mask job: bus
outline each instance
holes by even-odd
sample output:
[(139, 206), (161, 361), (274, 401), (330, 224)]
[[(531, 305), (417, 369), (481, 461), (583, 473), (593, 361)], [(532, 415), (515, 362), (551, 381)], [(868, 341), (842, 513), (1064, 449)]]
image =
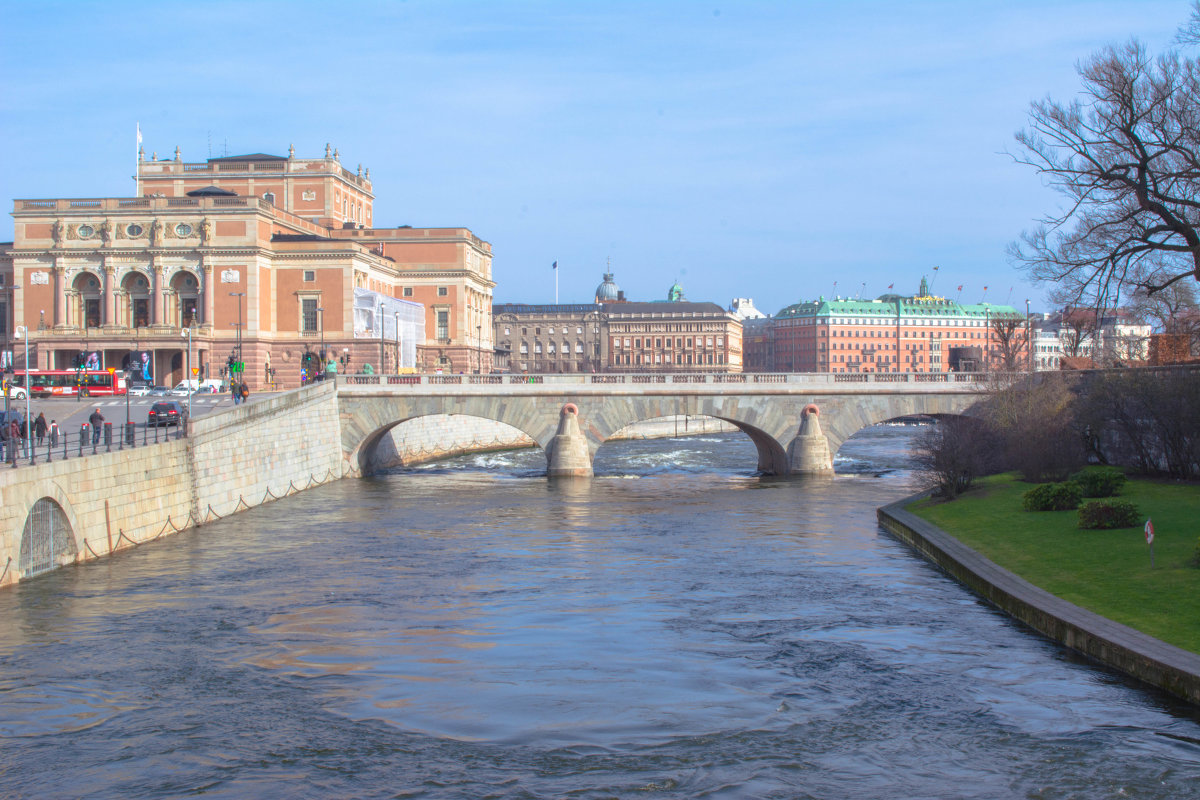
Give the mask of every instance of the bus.
[(29, 370), (16, 372), (13, 376), (14, 385), (25, 386), (25, 380), (27, 375), (30, 386), (29, 390), (31, 397), (101, 397), (122, 396), (127, 393), (125, 374), (120, 371), (88, 370)]

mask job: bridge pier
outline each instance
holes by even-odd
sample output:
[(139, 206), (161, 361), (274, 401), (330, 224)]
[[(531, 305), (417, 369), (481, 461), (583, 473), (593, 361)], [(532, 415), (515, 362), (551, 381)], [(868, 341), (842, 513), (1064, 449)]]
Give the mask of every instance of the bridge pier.
[(578, 425), (578, 408), (572, 403), (568, 403), (561, 409), (558, 429), (550, 444), (547, 473), (549, 477), (591, 477), (593, 473), (590, 453), (587, 441)]
[(818, 419), (819, 411), (817, 405), (810, 404), (802, 411), (802, 419), (798, 435), (793, 440), (789, 448), (789, 461), (791, 474), (800, 475), (828, 475), (833, 473), (832, 456), (827, 439), (823, 433)]

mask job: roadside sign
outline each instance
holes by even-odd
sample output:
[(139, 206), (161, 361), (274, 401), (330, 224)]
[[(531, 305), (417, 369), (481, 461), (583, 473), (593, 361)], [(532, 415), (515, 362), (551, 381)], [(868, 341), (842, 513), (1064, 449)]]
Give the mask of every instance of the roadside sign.
[(1144, 526), (1145, 537), (1147, 544), (1152, 544), (1154, 539), (1154, 528), (1151, 519), (1148, 518)]
[(199, 369), (198, 367), (194, 367), (190, 370), (194, 376), (198, 375)]

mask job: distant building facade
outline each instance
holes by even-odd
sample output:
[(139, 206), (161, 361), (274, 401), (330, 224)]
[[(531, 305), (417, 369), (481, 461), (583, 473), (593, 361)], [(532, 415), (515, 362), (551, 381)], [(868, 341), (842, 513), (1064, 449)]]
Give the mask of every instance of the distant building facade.
[(987, 304), (966, 305), (932, 295), (924, 278), (914, 296), (887, 294), (872, 300), (843, 298), (825, 299), (794, 304), (781, 310), (772, 320), (774, 372), (917, 372), (974, 371), (995, 365), (998, 358), (998, 343), (991, 327), (995, 319), (1025, 319), (1013, 307)]
[(537, 305), (503, 304), (493, 306), (494, 334), (498, 352), (507, 357), (510, 372), (548, 373), (661, 371), (666, 372), (741, 372), (741, 321), (715, 303), (695, 303), (684, 300), (682, 288), (676, 283), (667, 294), (674, 300), (644, 303), (627, 301), (609, 272), (595, 292), (597, 303), (574, 305)]
[(184, 162), (177, 148), (173, 161), (138, 158), (139, 197), (15, 200), (14, 242), (4, 247), (0, 270), (8, 284), (2, 311), (8, 331), (16, 324), (30, 327), (31, 367), (72, 369), (83, 352), (103, 368), (122, 369), (135, 353), (145, 353), (156, 384), (182, 381), (189, 363), (202, 374), (215, 378), (231, 359), (245, 365), (244, 378), (253, 387), (293, 387), (314, 376), (322, 352), (342, 369), (408, 370), (487, 371), (492, 367), (491, 246), (465, 228), (375, 228), (370, 170), (348, 171), (327, 145), (325, 158), (303, 159), (260, 154)]
[(1084, 364), (1088, 366), (1106, 366), (1149, 362), (1152, 326), (1135, 321), (1124, 309), (1099, 310), (1095, 308), (1067, 307), (1063, 310), (1039, 315), (1034, 322), (1034, 366), (1036, 370), (1058, 370), (1067, 365), (1076, 368)]

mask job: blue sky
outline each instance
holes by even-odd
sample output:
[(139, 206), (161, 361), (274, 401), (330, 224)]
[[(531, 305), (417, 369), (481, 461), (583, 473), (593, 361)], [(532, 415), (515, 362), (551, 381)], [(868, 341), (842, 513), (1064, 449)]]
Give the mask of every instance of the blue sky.
[[(1187, 0), (868, 2), (354, 2), (2, 2), (5, 22), (0, 27), (0, 199), (131, 195), (135, 123), (140, 120), (147, 150), (168, 158), (178, 144), (185, 160), (252, 152), (320, 156), (327, 141), (338, 147), (345, 167), (370, 166), (376, 196), (376, 225), (467, 226), (493, 244), (497, 302), (553, 302), (556, 258), (562, 302), (589, 302), (609, 258), (618, 283), (633, 300), (662, 299), (677, 278), (690, 299), (721, 303), (749, 295), (767, 313), (822, 294), (878, 295), (891, 283), (910, 291), (939, 265), (934, 291), (975, 303), (988, 285), (987, 300), (1045, 308), (1046, 287), (1031, 286), (1005, 259), (1005, 246), (1059, 202), (1032, 171), (1006, 157), (1034, 99), (1068, 99), (1079, 90), (1075, 64), (1100, 47), (1136, 36), (1159, 52), (1191, 11)], [(12, 240), (12, 218), (5, 216), (0, 239)]]

